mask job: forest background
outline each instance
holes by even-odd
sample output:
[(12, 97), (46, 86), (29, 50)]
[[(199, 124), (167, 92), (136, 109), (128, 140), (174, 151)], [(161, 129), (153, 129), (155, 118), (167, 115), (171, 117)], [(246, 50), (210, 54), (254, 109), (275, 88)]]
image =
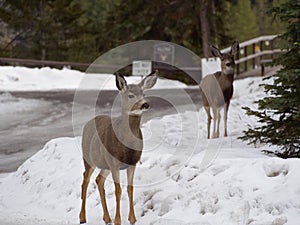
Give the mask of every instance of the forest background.
[(142, 40), (161, 40), (176, 43), (191, 50), (201, 57), (210, 57), (209, 45), (213, 44), (221, 48), (229, 47), (235, 38), (241, 42), (261, 35), (280, 34), (285, 29), (285, 25), (276, 20), (266, 13), (269, 8), (286, 2), (286, 0), (193, 0), (186, 1), (178, 0), (148, 0), (144, 1), (140, 0), (91, 0), (87, 1), (81, 0), (19, 0), (15, 1), (9, 0), (0, 0), (0, 57), (6, 57), (91, 63), (98, 57), (109, 50), (126, 43)]

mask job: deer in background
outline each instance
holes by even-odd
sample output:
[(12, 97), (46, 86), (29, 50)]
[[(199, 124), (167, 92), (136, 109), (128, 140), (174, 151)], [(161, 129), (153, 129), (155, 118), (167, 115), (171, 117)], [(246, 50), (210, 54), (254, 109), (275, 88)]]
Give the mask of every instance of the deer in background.
[(91, 120), (84, 126), (82, 140), (82, 144), (83, 158), (85, 170), (83, 174), (82, 193), (82, 204), (80, 214), (80, 223), (86, 223), (86, 212), (85, 208), (87, 189), (91, 175), (96, 167), (101, 169), (96, 181), (100, 195), (103, 211), (103, 219), (106, 224), (113, 224), (107, 208), (104, 185), (107, 176), (112, 173), (115, 188), (116, 206), (116, 210), (114, 222), (115, 225), (121, 225), (120, 206), (121, 191), (120, 180), (120, 170), (127, 169), (127, 176), (128, 184), (127, 189), (129, 200), (129, 215), (128, 219), (131, 224), (135, 224), (136, 220), (133, 203), (133, 181), (136, 165), (141, 157), (143, 146), (143, 137), (140, 127), (142, 112), (149, 109), (149, 105), (144, 97), (144, 91), (153, 87), (157, 80), (158, 71), (156, 70), (147, 76), (138, 84), (132, 84), (128, 85), (123, 75), (116, 73), (116, 85), (119, 91), (121, 97), (122, 111), (120, 117), (114, 118), (102, 115), (96, 117)]
[(210, 139), (211, 116), (210, 112), (210, 108), (212, 108), (213, 116), (213, 138), (219, 138), (219, 128), (221, 116), (219, 111), (224, 107), (224, 136), (227, 136), (227, 116), (230, 103), (233, 93), (233, 85), (235, 65), (234, 56), (239, 50), (239, 45), (238, 41), (234, 41), (232, 45), (229, 53), (223, 53), (217, 48), (213, 46), (210, 47), (213, 56), (221, 58), (221, 71), (205, 76), (201, 81), (199, 86), (200, 88), (200, 92), (204, 108), (207, 114), (207, 132), (208, 130), (207, 138)]

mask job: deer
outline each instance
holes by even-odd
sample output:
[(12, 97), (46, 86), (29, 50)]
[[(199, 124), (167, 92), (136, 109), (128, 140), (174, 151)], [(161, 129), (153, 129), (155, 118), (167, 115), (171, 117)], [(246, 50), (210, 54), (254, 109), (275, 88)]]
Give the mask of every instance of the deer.
[(213, 117), (213, 138), (219, 138), (219, 129), (221, 117), (220, 112), (223, 107), (224, 109), (224, 136), (227, 137), (227, 121), (228, 111), (231, 99), (233, 95), (233, 84), (234, 78), (235, 62), (234, 57), (239, 50), (239, 43), (236, 39), (232, 45), (229, 53), (222, 53), (218, 48), (214, 46), (210, 46), (211, 53), (215, 57), (219, 57), (221, 61), (221, 71), (215, 72), (214, 74), (210, 74), (204, 77), (201, 81), (199, 85), (202, 102), (207, 115), (207, 138), (210, 139), (210, 133), (211, 121), (212, 117), (210, 113), (212, 107)]
[(96, 178), (96, 184), (97, 184), (103, 210), (103, 219), (106, 225), (113, 225), (112, 220), (109, 214), (106, 201), (104, 185), (107, 177), (111, 172), (115, 188), (116, 208), (114, 223), (116, 225), (121, 225), (120, 206), (120, 200), (122, 192), (120, 182), (120, 170), (127, 170), (127, 189), (129, 201), (129, 214), (128, 219), (131, 225), (135, 225), (136, 219), (134, 210), (133, 193), (133, 182), (136, 165), (141, 158), (143, 147), (143, 136), (140, 128), (142, 113), (151, 107), (144, 97), (144, 91), (153, 87), (157, 81), (158, 73), (158, 69), (145, 77), (137, 84), (127, 84), (123, 74), (119, 73), (115, 73), (116, 79), (116, 87), (118, 88), (121, 99), (121, 115), (118, 117), (113, 117), (106, 115), (99, 115), (87, 122), (83, 128), (82, 143), (82, 151), (84, 168), (81, 200), (82, 198), (81, 210), (79, 216), (80, 224), (86, 223), (86, 198), (88, 185), (92, 174), (96, 168), (100, 168), (100, 172)]

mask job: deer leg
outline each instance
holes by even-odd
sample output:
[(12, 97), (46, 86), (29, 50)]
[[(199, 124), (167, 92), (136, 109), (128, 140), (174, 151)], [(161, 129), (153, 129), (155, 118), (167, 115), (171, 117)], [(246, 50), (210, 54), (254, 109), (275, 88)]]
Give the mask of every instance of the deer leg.
[(79, 216), (80, 220), (80, 224), (86, 223), (86, 208), (85, 210), (86, 202), (86, 197), (88, 185), (90, 180), (90, 176), (91, 176), (94, 170), (92, 167), (91, 167), (84, 161), (85, 168), (85, 172), (83, 173), (83, 177), (82, 190), (82, 194), (81, 196), (82, 200), (82, 204), (80, 214)]
[(207, 114), (207, 132), (208, 132), (207, 137), (209, 140), (210, 136), (210, 132), (211, 120), (212, 118), (210, 112), (210, 107), (204, 107), (205, 110)]
[(114, 225), (121, 225), (120, 207), (120, 200), (122, 191), (121, 188), (120, 184), (119, 171), (118, 169), (114, 169), (113, 171), (112, 169), (112, 174), (115, 186), (116, 205), (116, 212), (115, 216)]
[(218, 118), (217, 108), (214, 108), (213, 106), (213, 138), (217, 138), (216, 128), (217, 116)]
[(127, 170), (127, 175), (128, 183), (127, 190), (129, 199), (130, 207), (128, 219), (131, 225), (135, 224), (136, 220), (135, 214), (134, 212), (133, 195), (133, 181), (135, 169), (135, 166), (129, 166)]
[(220, 111), (222, 109), (218, 108), (220, 109), (217, 109), (217, 126), (216, 137), (219, 138), (219, 132), (220, 134), (219, 130), (220, 122), (221, 118)]
[(103, 211), (103, 219), (106, 224), (110, 224), (112, 223), (107, 207), (106, 199), (105, 194), (104, 184), (107, 177), (110, 173), (110, 171), (108, 170), (101, 170), (99, 174), (96, 179), (96, 181), (100, 195)]
[(213, 138), (217, 138), (219, 137), (219, 133), (220, 117), (220, 108), (213, 108)]
[(225, 103), (224, 110), (224, 136), (227, 137), (227, 118), (228, 112), (230, 101), (229, 99), (229, 101)]

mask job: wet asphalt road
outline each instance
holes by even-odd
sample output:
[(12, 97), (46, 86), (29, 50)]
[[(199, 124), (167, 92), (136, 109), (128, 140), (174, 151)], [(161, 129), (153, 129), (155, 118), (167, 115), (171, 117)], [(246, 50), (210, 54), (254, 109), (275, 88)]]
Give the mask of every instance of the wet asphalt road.
[[(0, 173), (15, 171), (24, 161), (43, 147), (46, 142), (54, 138), (61, 137), (71, 137), (81, 135), (82, 126), (91, 118), (91, 110), (97, 114), (110, 114), (113, 106), (118, 105), (113, 110), (113, 114), (117, 114), (119, 111), (120, 102), (118, 101), (114, 104), (118, 91), (102, 91), (99, 96), (97, 91), (84, 91), (76, 92), (76, 97), (74, 102), (74, 91), (57, 91), (43, 92), (35, 91), (33, 92), (10, 92), (10, 94), (18, 98), (27, 99), (38, 99), (48, 104), (41, 104), (39, 107), (21, 114), (13, 115), (7, 115), (0, 119), (1, 128), (0, 131)], [(143, 123), (153, 118), (188, 110), (199, 110), (200, 104), (199, 90), (195, 88), (181, 89), (149, 90), (146, 94), (147, 98), (151, 107), (149, 111), (143, 114)], [(96, 108), (94, 106), (96, 101)]]

